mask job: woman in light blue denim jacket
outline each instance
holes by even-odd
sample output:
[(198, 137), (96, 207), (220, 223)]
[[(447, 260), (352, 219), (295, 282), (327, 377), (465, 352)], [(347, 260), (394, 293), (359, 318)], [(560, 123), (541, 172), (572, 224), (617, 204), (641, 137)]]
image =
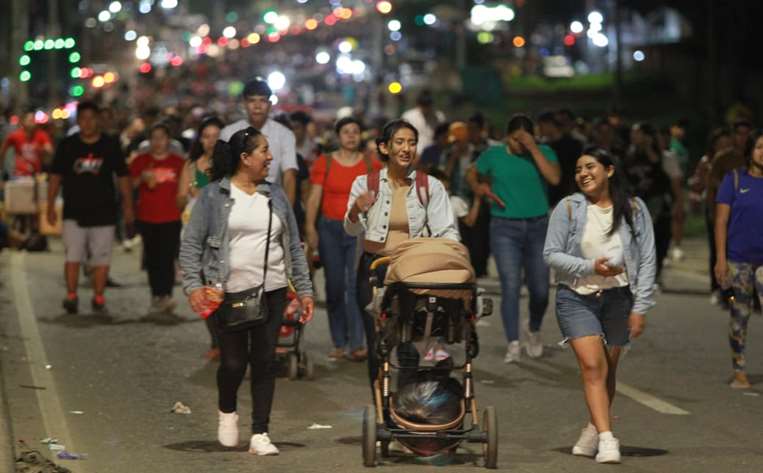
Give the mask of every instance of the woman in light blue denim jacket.
[(610, 153), (600, 148), (589, 148), (577, 161), (575, 179), (581, 191), (563, 199), (554, 210), (550, 218), (544, 249), (544, 259), (556, 272), (558, 287), (556, 301), (556, 316), (562, 333), (574, 351), (582, 373), (585, 397), (591, 418), (572, 450), (575, 455), (596, 456), (596, 461), (602, 463), (620, 463), (619, 441), (611, 433), (610, 409), (615, 393), (617, 364), (624, 345), (641, 334), (645, 325), (645, 314), (654, 304), (653, 296), (656, 267), (654, 238), (650, 215), (644, 202), (627, 194), (620, 171)]
[[(372, 299), (372, 289), (369, 283), (371, 262), (378, 257), (391, 254), (397, 244), (407, 239), (424, 237), (445, 238), (459, 241), (459, 235), (448, 194), (441, 182), (430, 176), (425, 176), (427, 180), (428, 196), (418, 196), (427, 189), (416, 185), (416, 171), (414, 167), (418, 137), (418, 132), (413, 125), (403, 120), (393, 120), (385, 125), (377, 142), (380, 158), (387, 165), (379, 173), (378, 196), (368, 185), (368, 176), (357, 176), (352, 186), (344, 222), (345, 231), (354, 237), (365, 233), (363, 241), (364, 250), (359, 262), (357, 280), (357, 301), (361, 308), (368, 350), (369, 377), (372, 385), (378, 374), (378, 364), (375, 346), (375, 331), (373, 318), (365, 309)], [(398, 349), (398, 357), (408, 357), (410, 364), (415, 353)], [(387, 265), (377, 268), (377, 277), (383, 281)]]
[[(306, 259), (300, 243), (295, 216), (282, 187), (265, 181), (272, 158), (265, 136), (251, 126), (232, 135), (229, 145), (219, 141), (215, 148), (211, 172), (213, 181), (202, 190), (184, 232), (180, 252), (180, 262), (183, 272), (183, 286), (194, 312), (202, 313), (213, 308), (208, 286), (214, 286), (224, 291), (223, 304), (213, 315), (219, 327), (220, 364), (217, 375), (218, 395), (218, 441), (225, 447), (236, 447), (239, 443), (237, 393), (247, 369), (251, 364), (252, 420), (252, 436), (249, 443), (249, 452), (258, 455), (274, 455), (280, 453), (269, 437), (269, 422), (275, 386), (276, 371), (275, 352), (283, 314), (287, 304), (286, 294), (289, 278), (293, 282), (303, 306), (302, 324), (312, 319), (314, 300)], [(234, 330), (224, 324), (234, 305), (252, 295), (255, 291), (264, 291), (263, 300), (267, 308), (267, 318), (262, 324)]]

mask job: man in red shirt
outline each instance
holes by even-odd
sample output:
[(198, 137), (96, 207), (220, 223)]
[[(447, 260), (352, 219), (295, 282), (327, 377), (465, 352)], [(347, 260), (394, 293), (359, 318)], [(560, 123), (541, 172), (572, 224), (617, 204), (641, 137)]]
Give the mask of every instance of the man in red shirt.
[(43, 162), (47, 157), (52, 155), (53, 151), (52, 141), (46, 132), (37, 128), (35, 123), (34, 112), (29, 111), (23, 114), (20, 127), (8, 135), (0, 148), (0, 163), (2, 163), (9, 148), (13, 147), (15, 155), (14, 177), (33, 176), (41, 171)]

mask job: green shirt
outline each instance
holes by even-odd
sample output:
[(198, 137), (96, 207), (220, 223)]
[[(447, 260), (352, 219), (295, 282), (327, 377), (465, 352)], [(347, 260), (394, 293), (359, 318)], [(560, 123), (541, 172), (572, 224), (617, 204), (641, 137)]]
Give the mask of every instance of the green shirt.
[[(480, 155), (476, 164), (477, 173), (490, 178), (492, 191), (506, 204), (505, 209), (491, 202), (491, 216), (516, 219), (521, 218), (531, 218), (546, 215), (549, 210), (546, 182), (535, 163), (531, 155), (518, 155), (510, 154), (506, 145), (502, 144), (489, 148)], [(545, 145), (539, 145), (539, 149), (550, 162), (559, 162), (555, 153), (550, 147)]]

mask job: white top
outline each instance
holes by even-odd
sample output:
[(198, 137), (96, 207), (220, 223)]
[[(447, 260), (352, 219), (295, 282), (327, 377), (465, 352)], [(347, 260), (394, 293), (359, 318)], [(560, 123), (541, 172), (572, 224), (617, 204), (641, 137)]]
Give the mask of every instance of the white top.
[[(268, 119), (260, 131), (264, 134), (268, 141), (273, 158), (269, 171), (267, 182), (281, 184), (283, 172), (291, 169), (298, 170), (298, 165), (296, 155), (296, 140), (293, 132), (286, 127), (271, 119)], [(234, 133), (251, 126), (248, 120), (242, 119), (225, 127), (221, 132), (220, 137), (221, 140), (228, 142)]]
[(428, 122), (418, 106), (403, 113), (401, 118), (411, 123), (418, 130), (418, 135), (417, 154), (420, 155), (426, 147), (434, 142), (434, 135), (435, 127), (440, 124), (445, 122), (446, 118), (442, 111), (434, 111), (435, 119), (434, 123)]
[[(584, 258), (592, 260), (605, 256), (609, 257), (608, 265), (624, 267), (624, 252), (618, 231), (609, 237), (608, 233), (612, 225), (613, 217), (613, 207), (603, 208), (588, 203), (586, 223), (581, 243), (581, 253)], [(591, 294), (604, 289), (628, 286), (628, 276), (624, 271), (615, 277), (606, 277), (596, 274), (577, 279), (573, 290), (580, 294)]]
[(450, 198), (451, 206), (456, 220), (465, 217), (469, 214), (469, 205), (462, 197), (453, 195)]
[[(250, 195), (231, 184), (231, 196), (234, 201), (228, 221), (230, 240), (230, 273), (225, 285), (225, 292), (238, 292), (253, 288), (262, 284), (269, 214), (268, 197), (258, 193)], [(273, 291), (287, 286), (287, 281), (284, 248), (281, 243), (281, 234), (285, 226), (274, 212), (272, 224), (265, 291)]]

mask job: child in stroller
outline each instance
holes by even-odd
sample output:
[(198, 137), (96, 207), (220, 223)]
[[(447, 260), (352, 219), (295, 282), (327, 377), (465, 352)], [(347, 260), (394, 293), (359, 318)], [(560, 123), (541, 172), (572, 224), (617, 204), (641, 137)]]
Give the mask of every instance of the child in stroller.
[[(494, 407), (485, 408), (481, 421), (477, 409), (472, 372), (472, 362), (479, 350), (475, 324), (477, 317), (491, 313), (491, 301), (481, 301), (466, 248), (458, 242), (444, 239), (416, 239), (401, 243), (392, 256), (376, 260), (371, 268), (389, 264), (383, 286), (376, 280), (371, 310), (375, 314), (376, 330), (376, 347), (381, 367), (379, 378), (375, 383), (375, 405), (368, 406), (364, 414), (363, 443), (364, 465), (376, 465), (376, 440), (381, 441), (381, 456), (387, 456), (390, 440), (395, 439), (418, 455), (427, 456), (440, 452), (455, 450), (462, 441), (482, 443), (486, 467), (495, 469), (497, 461), (497, 424)], [(464, 364), (457, 366), (445, 347), (457, 344), (464, 344)], [(398, 368), (397, 392), (392, 392), (391, 369)], [(449, 375), (453, 369), (463, 369), (462, 384)], [(393, 348), (397, 353), (397, 365), (392, 360)]]

